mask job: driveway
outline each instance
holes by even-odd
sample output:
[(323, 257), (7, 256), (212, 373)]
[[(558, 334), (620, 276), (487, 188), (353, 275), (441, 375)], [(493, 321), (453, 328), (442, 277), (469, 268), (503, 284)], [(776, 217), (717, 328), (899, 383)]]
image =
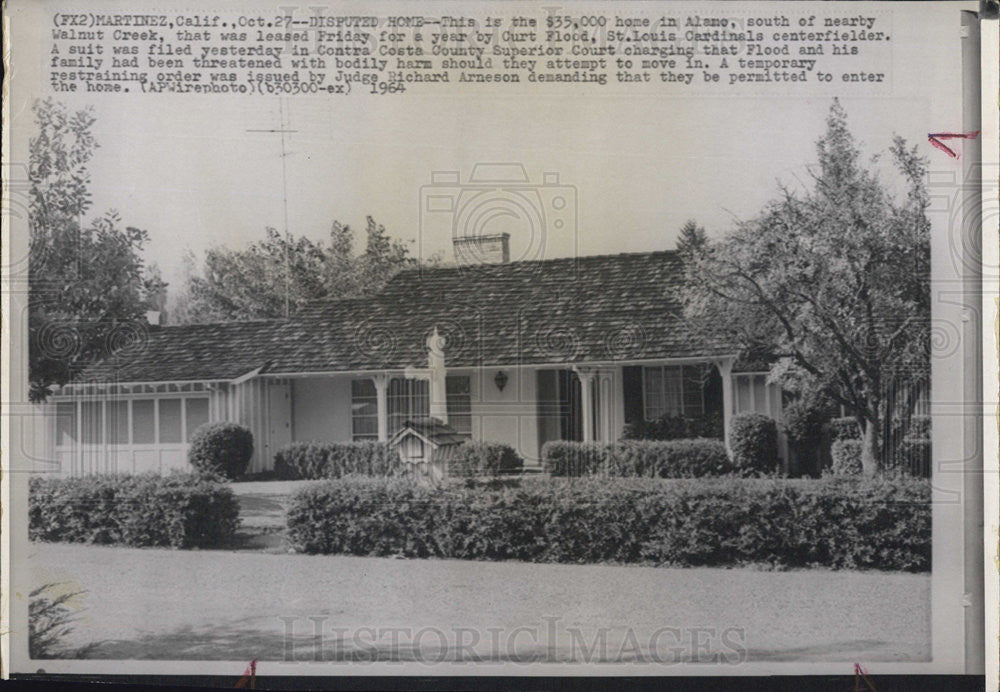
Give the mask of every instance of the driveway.
[(634, 566), (541, 564), (321, 556), (238, 551), (183, 551), (58, 544), (31, 544), (35, 583), (68, 582), (88, 591), (79, 600), (78, 622), (64, 643), (71, 648), (96, 643), (89, 657), (124, 659), (307, 660), (386, 660), (701, 661), (900, 661), (930, 659), (930, 575), (814, 570), (777, 572), (742, 569), (677, 569)]

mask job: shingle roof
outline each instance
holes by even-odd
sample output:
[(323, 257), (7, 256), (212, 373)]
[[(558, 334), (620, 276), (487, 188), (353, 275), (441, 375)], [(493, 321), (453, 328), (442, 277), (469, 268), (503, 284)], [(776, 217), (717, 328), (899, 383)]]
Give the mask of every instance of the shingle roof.
[(744, 354), (734, 362), (732, 369), (732, 373), (768, 373), (776, 359), (763, 356), (751, 356)]
[(459, 434), (454, 428), (438, 419), (431, 417), (417, 417), (405, 420), (398, 432), (393, 436), (393, 440), (398, 440), (406, 431), (411, 430), (419, 434), (429, 441), (438, 446), (464, 443), (468, 438)]
[(697, 338), (685, 324), (677, 298), (683, 273), (679, 258), (671, 251), (515, 262), (507, 264), (413, 269), (397, 274), (377, 296), (310, 306), (294, 319), (155, 328), (144, 347), (89, 367), (83, 379), (115, 379), (122, 382), (234, 378), (261, 366), (268, 373), (327, 372), (427, 367), (426, 339), (435, 327), (446, 340), (445, 356), (447, 367), (600, 362), (733, 354), (734, 347)]
[(276, 338), (276, 330), (283, 325), (278, 321), (245, 321), (239, 322), (152, 327), (122, 351), (88, 367), (77, 379), (86, 381), (113, 379), (123, 382), (209, 380), (231, 380), (263, 364), (259, 355), (267, 350), (266, 341)]

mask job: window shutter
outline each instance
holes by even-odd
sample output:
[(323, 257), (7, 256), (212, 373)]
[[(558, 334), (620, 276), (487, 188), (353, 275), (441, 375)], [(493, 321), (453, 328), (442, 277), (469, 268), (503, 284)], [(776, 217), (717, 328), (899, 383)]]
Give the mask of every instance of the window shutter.
[(643, 403), (642, 366), (623, 366), (623, 378), (624, 414), (626, 424), (639, 422), (643, 420)]

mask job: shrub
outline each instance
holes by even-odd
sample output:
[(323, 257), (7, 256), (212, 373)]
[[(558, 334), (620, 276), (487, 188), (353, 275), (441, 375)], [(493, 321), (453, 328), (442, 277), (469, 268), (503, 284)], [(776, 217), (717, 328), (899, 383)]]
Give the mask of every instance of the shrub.
[(236, 479), (245, 473), (253, 452), (253, 436), (249, 429), (238, 424), (226, 422), (206, 423), (196, 429), (192, 437), (188, 452), (188, 459), (193, 469), (197, 471), (221, 476), (230, 480)]
[(914, 476), (929, 477), (931, 461), (931, 443), (930, 439), (912, 438), (905, 438), (899, 445), (896, 451), (896, 467)]
[(552, 476), (563, 477), (576, 477), (596, 474), (600, 471), (604, 463), (604, 445), (597, 443), (587, 443), (567, 441), (549, 441), (543, 445), (541, 452), (543, 468)]
[(386, 476), (395, 474), (399, 468), (398, 452), (387, 443), (370, 441), (348, 442), (329, 442), (311, 441), (292, 443), (279, 450), (274, 456), (274, 470), (277, 477), (289, 480), (335, 478), (351, 474), (374, 476)]
[(605, 471), (606, 475), (624, 477), (631, 476), (665, 478), (693, 478), (725, 475), (735, 470), (722, 441), (706, 439), (664, 441), (625, 441), (606, 447)]
[(927, 415), (914, 415), (910, 417), (907, 438), (927, 440), (930, 440), (931, 430), (931, 417)]
[(71, 633), (79, 617), (79, 609), (72, 608), (69, 603), (84, 595), (84, 591), (69, 589), (57, 594), (59, 584), (47, 583), (31, 591), (29, 595), (29, 630), (28, 643), (30, 659), (77, 658), (86, 657), (96, 644), (76, 650), (67, 650), (63, 642), (66, 636)]
[(831, 444), (831, 456), (832, 460), (831, 471), (834, 475), (858, 475), (863, 472), (862, 457), (862, 441), (853, 439), (838, 439)]
[(929, 477), (931, 470), (931, 417), (926, 415), (914, 415), (910, 417), (906, 436), (899, 443), (894, 454), (894, 464), (897, 469), (912, 475), (924, 477)]
[(777, 439), (777, 427), (774, 420), (762, 414), (752, 413), (741, 413), (732, 418), (730, 430), (730, 444), (734, 464), (740, 471), (773, 472), (777, 467), (778, 456)]
[(526, 480), (514, 487), (450, 483), (431, 488), (403, 479), (346, 478), (305, 487), (293, 497), (287, 516), (290, 541), (302, 552), (366, 555), (573, 563), (620, 562), (680, 566), (733, 566), (762, 563), (782, 567), (823, 567), (925, 571), (931, 568), (931, 514), (929, 482), (921, 479), (826, 478), (821, 480), (755, 479), (734, 478), (661, 481), (603, 478)]
[(611, 444), (560, 441), (547, 443), (542, 449), (543, 465), (551, 476), (575, 477), (599, 475), (617, 477), (688, 478), (726, 475), (736, 470), (729, 458), (723, 441), (708, 439), (662, 441), (646, 440), (625, 440)]
[(783, 427), (790, 443), (798, 450), (814, 449), (820, 446), (824, 424), (826, 420), (826, 410), (807, 401), (797, 400), (787, 404), (782, 413)]
[(209, 548), (225, 546), (233, 540), (239, 521), (239, 504), (232, 491), (224, 485), (206, 480), (197, 474), (178, 474), (167, 476), (148, 474), (135, 476), (93, 476), (77, 478), (32, 478), (29, 487), (29, 536), (31, 540), (115, 544), (139, 547), (164, 546), (179, 548)]
[(830, 420), (829, 426), (831, 441), (861, 439), (861, 431), (856, 418), (852, 417), (839, 417)]
[(460, 445), (453, 451), (448, 463), (448, 475), (471, 476), (479, 475), (496, 476), (509, 473), (518, 473), (523, 469), (524, 461), (510, 445), (493, 442), (469, 441)]
[(807, 475), (818, 474), (823, 463), (824, 452), (829, 449), (824, 438), (824, 427), (829, 417), (829, 405), (821, 398), (814, 395), (796, 399), (784, 407), (782, 414), (782, 426), (788, 440), (789, 446), (794, 455), (794, 465), (798, 474)]
[(287, 480), (318, 479), (326, 477), (327, 459), (326, 447), (323, 443), (308, 441), (310, 442), (294, 442), (281, 448), (275, 453), (273, 461), (274, 473), (278, 478)]
[(721, 414), (714, 415), (710, 414), (698, 416), (683, 416), (666, 414), (655, 420), (651, 421), (641, 420), (627, 424), (623, 432), (623, 439), (642, 440), (673, 440), (699, 438), (722, 439), (724, 435), (724, 428)]

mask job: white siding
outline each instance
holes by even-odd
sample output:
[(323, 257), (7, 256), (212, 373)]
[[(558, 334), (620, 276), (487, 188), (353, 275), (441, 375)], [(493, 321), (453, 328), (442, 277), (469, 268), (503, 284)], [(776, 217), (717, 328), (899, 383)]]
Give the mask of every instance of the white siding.
[[(446, 374), (468, 376), (470, 380), (472, 435), (474, 439), (512, 444), (530, 465), (538, 460), (536, 381), (534, 369), (506, 368), (450, 369)], [(351, 380), (358, 376), (316, 377), (292, 379), (292, 415), (294, 440), (350, 441), (352, 437), (351, 420)], [(503, 391), (498, 390), (493, 378), (500, 369), (507, 373), (509, 379)]]
[(737, 373), (733, 375), (735, 395), (734, 399), (735, 413), (753, 412), (769, 416), (778, 423), (778, 443), (779, 455), (787, 472), (790, 461), (787, 437), (782, 430), (781, 425), (783, 418), (782, 403), (782, 392), (780, 386), (766, 383), (767, 373)]
[[(50, 415), (45, 416), (45, 439), (38, 447), (46, 459), (56, 459), (58, 467), (48, 464), (41, 470), (56, 471), (63, 475), (160, 473), (188, 469), (187, 454), (188, 420), (185, 399), (208, 400), (209, 421), (220, 420), (216, 415), (220, 407), (218, 399), (222, 394), (202, 388), (196, 391), (136, 388), (114, 394), (83, 394), (71, 397), (56, 397), (41, 409)], [(56, 406), (68, 404), (75, 412), (75, 434), (69, 440), (58, 440)], [(138, 405), (147, 401), (151, 436), (149, 440), (139, 440), (133, 424)], [(158, 442), (160, 425), (163, 420), (176, 421), (177, 433), (169, 442)], [(120, 427), (109, 424), (108, 416), (113, 410), (119, 415)], [(174, 415), (160, 414), (160, 407), (169, 405)], [(108, 437), (113, 428), (118, 437)], [(82, 415), (85, 410), (92, 413), (87, 416)]]
[[(486, 441), (501, 442), (512, 445), (529, 466), (539, 464), (538, 432), (537, 379), (534, 369), (524, 368), (489, 367), (475, 370), (449, 370), (448, 375), (467, 374), (471, 378), (471, 403), (472, 435), (474, 439)], [(508, 382), (501, 392), (493, 380), (500, 369), (508, 375)]]
[(296, 441), (316, 440), (321, 441), (350, 441), (352, 437), (351, 404), (351, 376), (332, 377), (298, 378), (292, 380), (292, 438)]
[[(270, 439), (270, 421), (272, 399), (269, 395), (270, 388), (277, 386), (287, 386), (288, 380), (266, 380), (260, 377), (235, 385), (233, 410), (235, 421), (249, 428), (254, 438), (254, 452), (247, 472), (254, 473), (273, 469), (273, 456), (276, 451)], [(277, 418), (291, 416), (291, 411), (274, 412)], [(291, 406), (290, 399), (287, 405)]]

